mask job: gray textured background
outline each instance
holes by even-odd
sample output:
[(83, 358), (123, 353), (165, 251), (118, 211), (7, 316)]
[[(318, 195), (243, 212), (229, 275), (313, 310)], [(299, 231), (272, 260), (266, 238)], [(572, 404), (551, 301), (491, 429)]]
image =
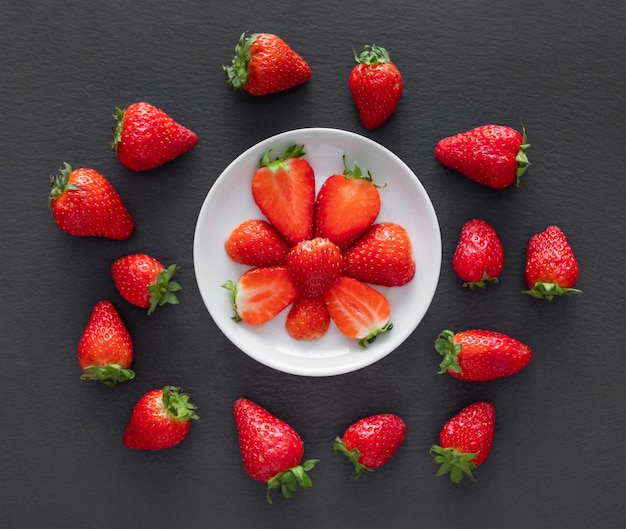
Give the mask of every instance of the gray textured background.
[[(287, 527), (494, 528), (618, 528), (626, 522), (623, 447), (625, 433), (622, 330), (624, 325), (624, 182), (626, 6), (622, 1), (523, 2), (359, 2), (274, 3), (181, 1), (1, 1), (0, 21), (0, 150), (3, 167), (1, 254), (4, 266), (1, 365), (2, 369), (0, 527), (9, 528)], [(258, 364), (228, 343), (205, 310), (195, 284), (191, 246), (196, 218), (208, 189), (230, 161), (258, 141), (285, 130), (316, 126), (341, 128), (364, 134), (391, 149), (419, 175), (438, 213), (444, 242), (441, 280), (430, 311), (413, 335), (395, 352), (374, 366), (343, 376), (318, 379), (285, 375)], [(238, 396), (250, 397), (293, 425), (306, 442), (305, 456), (322, 459), (311, 473), (314, 488), (268, 506), (262, 485), (245, 476), (239, 456), (231, 405)], [(113, 182), (137, 220), (136, 234), (125, 242), (72, 238), (56, 228), (47, 209), (48, 177), (64, 162), (95, 167)], [(432, 154), (437, 139), (490, 121), (528, 129), (531, 165), (520, 188), (492, 192), (440, 167)], [(113, 110), (141, 99), (162, 107), (198, 134), (201, 140), (191, 153), (158, 170), (135, 175), (123, 169), (109, 150)], [(444, 327), (459, 330), (476, 326), (504, 331), (530, 344), (536, 355), (526, 370), (509, 379), (475, 386), (437, 375), (438, 359), (431, 343)], [(220, 66), (229, 63), (238, 35), (245, 30), (278, 33), (311, 64), (314, 76), (306, 86), (260, 100), (230, 90)], [(493, 455), (475, 472), (479, 482), (456, 485), (437, 477), (427, 451), (446, 419), (472, 400), (492, 399), (498, 414)], [(93, 304), (105, 297), (115, 303), (135, 341), (137, 379), (113, 389), (80, 381), (75, 351)], [(134, 402), (146, 391), (169, 383), (182, 385), (192, 396), (201, 417), (182, 446), (159, 453), (138, 453), (122, 447), (121, 436)], [(346, 84), (354, 49), (373, 42), (387, 48), (404, 77), (405, 92), (394, 116), (379, 131), (367, 132), (360, 125)], [(542, 303), (522, 295), (525, 246), (531, 234), (557, 223), (567, 234), (580, 262), (582, 296)], [(112, 285), (107, 268), (118, 256), (141, 250), (181, 267), (182, 303), (150, 316), (122, 301)], [(355, 483), (346, 460), (331, 451), (332, 439), (356, 418), (385, 410), (403, 416), (409, 428), (404, 445), (387, 466)], [(483, 217), (499, 231), (507, 257), (501, 283), (485, 292), (464, 291), (449, 265), (461, 225), (470, 217)]]

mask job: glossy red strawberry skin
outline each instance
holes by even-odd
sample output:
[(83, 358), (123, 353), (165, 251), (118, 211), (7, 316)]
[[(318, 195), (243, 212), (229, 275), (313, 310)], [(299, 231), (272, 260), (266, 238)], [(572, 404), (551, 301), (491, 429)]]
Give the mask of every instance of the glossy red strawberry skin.
[(244, 32), (239, 39), (231, 65), (223, 67), (230, 84), (235, 90), (242, 89), (252, 96), (264, 96), (287, 90), (306, 83), (311, 77), (311, 69), (307, 62), (298, 54), (282, 39), (276, 35), (268, 33), (256, 33), (249, 36)]
[(314, 297), (308, 297), (300, 296), (294, 301), (288, 314), (285, 325), (288, 334), (294, 339), (300, 341), (315, 341), (321, 339), (327, 332), (330, 326), (331, 319), (322, 296)]
[(400, 225), (389, 222), (382, 222), (373, 225), (350, 247), (344, 253), (343, 274), (369, 284), (392, 287), (405, 285), (413, 279), (416, 271), (416, 267), (412, 252), (412, 246), (410, 238), (406, 230)]
[(403, 89), (403, 79), (397, 67), (390, 59), (386, 49), (375, 45), (370, 46), (366, 45), (360, 55), (355, 55), (358, 64), (351, 71), (348, 82), (350, 91), (358, 112), (362, 124), (366, 129), (373, 130), (379, 128), (394, 112), (400, 100)]
[(500, 125), (488, 124), (440, 140), (435, 147), (435, 156), (442, 165), (460, 173), (477, 183), (495, 189), (502, 189), (510, 186), (517, 181), (525, 171), (529, 163), (525, 152), (528, 147), (525, 135), (510, 127)]
[(175, 159), (193, 148), (198, 143), (198, 136), (192, 131), (172, 119), (169, 115), (159, 108), (149, 103), (143, 102), (132, 103), (126, 110), (117, 109), (116, 118), (118, 122), (114, 139), (112, 145), (121, 164), (132, 171), (145, 171), (156, 168)]
[(286, 241), (270, 223), (261, 219), (252, 219), (243, 222), (234, 228), (225, 241), (225, 249), (229, 257), (237, 263), (255, 267), (264, 267), (285, 265), (290, 248)]
[(71, 235), (80, 237), (91, 236), (98, 236), (116, 240), (126, 240), (133, 234), (135, 227), (134, 219), (125, 206), (120, 196), (110, 183), (102, 174), (91, 168), (82, 168), (72, 169), (70, 165), (65, 163), (55, 176), (51, 178), (51, 187), (49, 199), (49, 204), (54, 221), (65, 232)]
[(455, 272), (464, 282), (464, 286), (471, 288), (484, 288), (490, 283), (497, 282), (504, 266), (504, 250), (500, 239), (495, 229), (489, 223), (482, 219), (471, 219), (464, 224), (461, 230), (459, 240), (453, 258), (453, 268)]
[(343, 257), (339, 248), (327, 239), (323, 238), (316, 238), (302, 241), (293, 247), (288, 254), (287, 266), (291, 279), (298, 288), (302, 296), (309, 297), (316, 297), (322, 295), (325, 290), (337, 280), (341, 273), (343, 265)]

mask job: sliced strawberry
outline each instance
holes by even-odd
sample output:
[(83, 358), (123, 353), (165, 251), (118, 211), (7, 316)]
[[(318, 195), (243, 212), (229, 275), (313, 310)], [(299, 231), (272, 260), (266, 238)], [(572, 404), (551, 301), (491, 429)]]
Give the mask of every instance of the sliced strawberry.
[(286, 267), (258, 267), (249, 270), (242, 275), (236, 283), (229, 280), (222, 286), (232, 292), (232, 301), (235, 314), (232, 320), (241, 321), (255, 325), (264, 323), (272, 319), (295, 300), (299, 293), (297, 287), (293, 284)]
[(389, 321), (390, 313), (390, 305), (385, 296), (373, 288), (353, 278), (342, 276), (323, 293), (324, 300), (332, 319), (343, 334), (350, 338), (357, 339), (361, 347), (367, 347), (381, 333), (392, 329), (392, 325)]
[(256, 267), (263, 267), (285, 265), (290, 247), (274, 227), (265, 220), (253, 219), (243, 222), (234, 228), (225, 241), (225, 249), (229, 257), (234, 261), (238, 263)]
[(335, 282), (341, 273), (343, 262), (342, 254), (338, 247), (327, 239), (323, 238), (314, 238), (314, 239), (302, 241), (292, 248), (287, 259), (287, 268), (294, 283), (299, 289), (303, 296), (314, 297), (321, 295), (328, 286)]
[(292, 338), (301, 341), (313, 341), (318, 340), (324, 336), (329, 329), (331, 318), (324, 301), (322, 297), (305, 297), (301, 296), (296, 299), (288, 313), (285, 326), (288, 333)]

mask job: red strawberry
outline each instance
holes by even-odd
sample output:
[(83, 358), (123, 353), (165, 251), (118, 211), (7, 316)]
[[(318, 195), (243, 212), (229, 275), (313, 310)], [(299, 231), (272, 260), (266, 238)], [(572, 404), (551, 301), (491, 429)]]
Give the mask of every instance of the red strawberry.
[(75, 236), (99, 236), (117, 240), (125, 240), (131, 236), (135, 227), (135, 222), (123, 203), (119, 195), (107, 179), (98, 172), (89, 168), (79, 168), (73, 170), (69, 164), (65, 163), (56, 176), (51, 177), (51, 189), (49, 197), (49, 203), (54, 221), (65, 232)]
[(490, 283), (498, 282), (498, 278), (504, 267), (504, 254), (501, 242), (494, 228), (483, 219), (471, 219), (464, 224), (461, 230), (458, 244), (453, 257), (453, 268), (455, 272), (464, 282), (464, 286), (471, 289), (477, 288), (484, 288)]
[(322, 297), (305, 297), (301, 296), (296, 299), (291, 308), (287, 316), (286, 323), (286, 329), (289, 335), (293, 338), (300, 341), (314, 341), (323, 337), (326, 333), (330, 325), (330, 316)]
[(347, 248), (373, 223), (380, 211), (380, 198), (377, 186), (373, 183), (371, 174), (363, 175), (361, 168), (355, 162), (354, 169), (347, 169), (344, 156), (344, 173), (333, 175), (326, 179), (319, 190), (315, 206), (315, 225), (314, 232), (316, 236), (328, 238), (343, 250)]
[(249, 270), (242, 275), (236, 283), (229, 280), (222, 286), (231, 292), (234, 312), (233, 320), (237, 322), (243, 321), (250, 324), (256, 325), (264, 323), (272, 319), (295, 300), (300, 293), (292, 281), (286, 267), (257, 267)]
[(505, 334), (489, 330), (474, 329), (455, 333), (448, 330), (443, 331), (435, 342), (435, 350), (443, 356), (439, 373), (448, 373), (457, 379), (476, 382), (489, 381), (513, 375), (523, 369), (531, 361), (532, 351), (528, 346)]
[(180, 284), (171, 280), (177, 268), (176, 264), (166, 268), (156, 259), (146, 254), (139, 253), (128, 255), (118, 259), (111, 265), (111, 274), (115, 286), (123, 298), (130, 303), (142, 308), (148, 308), (148, 314), (152, 314), (157, 306), (162, 306), (167, 303), (174, 304), (180, 303), (174, 292), (181, 290)]
[(367, 283), (384, 286), (402, 286), (411, 281), (415, 274), (415, 262), (413, 258), (411, 241), (405, 229), (396, 223), (384, 222), (373, 225), (349, 248), (344, 253), (344, 263), (343, 274)]
[(123, 444), (129, 448), (140, 450), (158, 450), (170, 448), (182, 442), (188, 435), (192, 419), (197, 420), (196, 407), (188, 401), (190, 396), (182, 392), (182, 387), (166, 386), (162, 389), (155, 389), (148, 392), (141, 397), (133, 409), (129, 422), (123, 434)]
[(343, 263), (342, 254), (338, 247), (327, 239), (318, 237), (310, 240), (304, 240), (293, 247), (288, 255), (287, 266), (291, 279), (304, 297), (315, 297), (321, 295), (330, 285), (334, 283), (341, 274)]
[(535, 298), (551, 300), (556, 296), (561, 296), (567, 294), (578, 294), (583, 291), (574, 288), (579, 274), (578, 264), (572, 249), (563, 231), (556, 226), (551, 226), (542, 232), (532, 236), (527, 247), (525, 275), (529, 290), (523, 292)]
[(489, 124), (478, 127), (443, 139), (438, 142), (435, 149), (435, 155), (442, 165), (460, 173), (472, 180), (485, 186), (496, 189), (506, 188), (516, 182), (519, 186), (519, 179), (526, 170), (529, 163), (525, 150), (530, 146), (526, 141), (526, 136), (509, 127)]
[(386, 49), (375, 45), (366, 45), (360, 55), (354, 54), (358, 64), (352, 70), (349, 77), (349, 88), (358, 111), (360, 120), (365, 128), (372, 130), (381, 126), (394, 112), (402, 95), (403, 81), (401, 74), (393, 62), (391, 62), (389, 54)]
[(466, 474), (473, 482), (475, 480), (471, 471), (484, 462), (488, 457), (493, 444), (495, 420), (495, 408), (491, 402), (482, 401), (473, 403), (464, 408), (456, 415), (447, 421), (440, 432), (440, 443), (431, 447), (430, 452), (434, 458), (434, 462), (441, 465), (437, 473), (438, 476), (449, 473), (452, 481), (458, 484)]
[(176, 122), (162, 110), (146, 102), (137, 102), (122, 110), (118, 108), (115, 116), (117, 123), (112, 147), (116, 152), (120, 163), (127, 168), (134, 171), (143, 171), (153, 169), (173, 160), (193, 148), (198, 141), (197, 134)]
[(229, 257), (236, 262), (250, 266), (263, 267), (285, 265), (290, 247), (274, 227), (266, 221), (254, 219), (245, 221), (234, 228), (225, 242), (225, 248)]
[(304, 451), (304, 443), (298, 434), (290, 425), (273, 415), (267, 410), (254, 402), (241, 397), (234, 404), (234, 417), (239, 439), (240, 452), (245, 472), (253, 479), (267, 484), (267, 500), (272, 504), (271, 491), (279, 487), (284, 497), (290, 498), (297, 488), (298, 483), (302, 488), (308, 488), (313, 484), (306, 472), (312, 469), (317, 460), (308, 460), (301, 463)]
[(235, 50), (235, 55), (232, 60), (232, 66), (222, 66), (227, 75), (229, 84), (236, 90), (241, 89), (254, 96), (264, 96), (292, 88), (307, 82), (311, 76), (311, 69), (304, 59), (299, 55), (283, 40), (276, 35), (265, 33), (255, 33), (246, 38), (246, 31), (240, 37)]
[(406, 425), (401, 418), (393, 414), (386, 413), (363, 418), (350, 425), (341, 438), (337, 437), (333, 449), (342, 452), (354, 464), (357, 479), (362, 471), (371, 471), (387, 463), (403, 443), (406, 431)]
[(373, 288), (355, 279), (342, 276), (324, 292), (323, 297), (332, 319), (343, 334), (348, 337), (358, 340), (360, 346), (365, 347), (372, 343), (379, 334), (392, 329), (392, 325), (389, 321), (390, 311), (390, 305), (385, 296)]
[(119, 314), (110, 301), (102, 300), (97, 303), (93, 309), (78, 346), (78, 359), (80, 367), (83, 371), (82, 380), (97, 380), (111, 387), (118, 383), (134, 378), (135, 374), (130, 368), (133, 358), (133, 345), (131, 337)]
[(302, 145), (291, 145), (281, 158), (271, 161), (269, 157), (271, 149), (266, 152), (260, 162), (261, 167), (254, 174), (252, 180), (252, 193), (254, 201), (261, 211), (273, 226), (277, 229), (290, 245), (294, 245), (303, 240), (312, 238), (313, 217), (315, 202), (315, 177), (313, 169), (308, 162), (300, 157), (304, 154)]

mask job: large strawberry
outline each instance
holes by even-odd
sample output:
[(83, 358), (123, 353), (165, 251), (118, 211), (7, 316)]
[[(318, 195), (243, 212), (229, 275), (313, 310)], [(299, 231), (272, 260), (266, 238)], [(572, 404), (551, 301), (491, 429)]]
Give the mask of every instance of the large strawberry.
[(508, 187), (515, 182), (519, 183), (519, 179), (526, 170), (529, 164), (526, 151), (529, 146), (526, 140), (526, 134), (509, 127), (500, 125), (488, 124), (439, 140), (435, 148), (435, 155), (441, 164), (464, 175), (475, 182), (494, 189), (500, 189)]
[(485, 288), (488, 284), (497, 282), (504, 266), (504, 251), (499, 237), (493, 226), (481, 219), (471, 219), (464, 224), (461, 230), (458, 244), (455, 251), (452, 262), (454, 271), (464, 282), (464, 286), (471, 289), (478, 288)]
[(276, 266), (285, 265), (290, 248), (285, 240), (271, 224), (261, 219), (251, 219), (241, 223), (234, 228), (225, 241), (225, 249), (229, 257), (235, 262), (250, 266)]
[(357, 279), (363, 282), (384, 286), (401, 286), (407, 284), (414, 277), (416, 269), (415, 263), (412, 253), (412, 245), (409, 235), (403, 227), (397, 224), (389, 222), (384, 222), (373, 225), (350, 247), (343, 254), (344, 260), (343, 271), (344, 275)]
[(261, 167), (253, 174), (251, 188), (254, 201), (261, 211), (273, 226), (277, 229), (290, 245), (294, 245), (303, 240), (312, 238), (313, 218), (315, 203), (315, 175), (312, 167), (303, 157), (303, 145), (292, 145), (285, 152), (283, 156), (270, 161), (271, 149), (266, 152), (260, 161)]
[(111, 302), (107, 300), (102, 300), (95, 304), (78, 346), (78, 360), (83, 373), (80, 379), (100, 381), (111, 388), (118, 383), (134, 378), (135, 372), (130, 368), (133, 358), (133, 345), (131, 337), (119, 314)]
[(151, 390), (141, 397), (133, 409), (128, 423), (123, 435), (123, 444), (129, 448), (140, 450), (158, 450), (170, 448), (182, 442), (188, 435), (192, 419), (199, 419), (195, 411), (196, 406), (189, 402), (189, 395), (182, 392), (182, 387), (166, 386), (164, 388)]
[(377, 186), (373, 183), (371, 174), (364, 175), (360, 167), (355, 163), (353, 169), (349, 169), (346, 165), (344, 156), (344, 173), (332, 175), (324, 181), (319, 191), (315, 205), (315, 219), (314, 234), (319, 237), (324, 237), (329, 239), (343, 250), (347, 248), (373, 223), (380, 211), (380, 198)]
[(491, 402), (479, 401), (468, 405), (446, 422), (440, 432), (439, 445), (433, 445), (430, 450), (436, 464), (440, 465), (437, 476), (449, 474), (452, 481), (456, 483), (461, 482), (464, 475), (475, 481), (472, 471), (488, 458), (493, 444), (495, 421), (495, 408)]
[(403, 79), (398, 69), (390, 59), (387, 49), (374, 45), (365, 45), (360, 55), (354, 54), (357, 64), (352, 70), (349, 77), (349, 88), (363, 126), (371, 130), (378, 128), (393, 114), (401, 98), (403, 87)]
[(581, 290), (574, 288), (578, 277), (579, 269), (577, 260), (566, 236), (558, 226), (550, 226), (543, 231), (532, 236), (527, 247), (526, 258), (525, 276), (529, 289), (523, 292), (535, 298), (551, 300), (556, 296), (560, 296), (568, 294), (580, 294)]
[(308, 297), (300, 296), (294, 302), (287, 316), (285, 326), (288, 333), (293, 339), (300, 341), (313, 341), (318, 340), (324, 336), (329, 329), (331, 319), (322, 296), (314, 297)]
[(371, 471), (384, 465), (398, 450), (405, 438), (406, 426), (403, 420), (395, 414), (384, 413), (363, 418), (350, 425), (344, 433), (342, 438), (337, 437), (333, 449), (346, 455), (354, 466), (356, 472), (355, 477), (359, 477), (362, 471)]
[(222, 286), (231, 292), (231, 298), (234, 311), (233, 320), (237, 322), (243, 321), (250, 324), (257, 325), (267, 322), (273, 318), (293, 302), (299, 296), (299, 291), (291, 279), (287, 267), (259, 267), (248, 270), (238, 279), (236, 283), (231, 280), (226, 281)]
[(138, 102), (132, 104), (124, 110), (116, 109), (115, 117), (117, 122), (112, 147), (123, 166), (134, 171), (143, 171), (153, 169), (173, 160), (193, 148), (198, 142), (197, 134), (175, 121), (161, 109), (151, 104), (144, 102)]
[(177, 268), (176, 264), (166, 268), (155, 258), (144, 253), (128, 254), (114, 261), (111, 266), (111, 275), (115, 286), (123, 298), (130, 303), (139, 307), (149, 309), (147, 314), (152, 314), (157, 307), (167, 304), (178, 304), (179, 301), (175, 293), (181, 289), (180, 283), (171, 280)]
[(503, 333), (489, 330), (476, 329), (454, 333), (449, 330), (443, 331), (435, 341), (435, 349), (443, 358), (440, 364), (440, 374), (447, 372), (457, 379), (476, 382), (489, 381), (513, 375), (527, 366), (532, 357), (532, 350), (525, 344)]
[(230, 66), (223, 66), (229, 83), (235, 90), (242, 89), (251, 95), (256, 96), (268, 95), (295, 87), (307, 82), (311, 76), (311, 69), (305, 60), (292, 49), (286, 42), (276, 35), (267, 33), (256, 33), (249, 36), (244, 32), (240, 37), (235, 49), (235, 53)]
[(333, 243), (325, 238), (318, 237), (313, 239), (301, 241), (290, 250), (287, 260), (287, 268), (291, 278), (303, 296), (310, 297), (320, 296), (325, 290), (337, 280), (341, 273), (343, 265), (343, 258), (340, 249)]
[(251, 478), (267, 484), (267, 500), (271, 503), (271, 491), (279, 487), (284, 497), (290, 498), (299, 485), (305, 489), (311, 487), (312, 483), (307, 473), (314, 465), (317, 460), (302, 461), (304, 450), (304, 444), (298, 433), (288, 424), (275, 416), (258, 404), (248, 399), (240, 398), (234, 404), (234, 417), (239, 440), (240, 453), (244, 469)]
[(118, 240), (128, 239), (133, 233), (135, 226), (135, 221), (124, 205), (120, 196), (107, 179), (98, 172), (90, 168), (80, 168), (74, 169), (66, 163), (59, 170), (56, 176), (51, 177), (51, 188), (49, 198), (49, 204), (54, 221), (65, 232), (75, 236), (98, 236)]
[(345, 276), (341, 276), (324, 292), (323, 297), (332, 319), (342, 333), (349, 338), (356, 339), (361, 347), (367, 347), (379, 334), (391, 330), (393, 326), (389, 321), (390, 313), (390, 304), (384, 295), (370, 286), (355, 279)]

